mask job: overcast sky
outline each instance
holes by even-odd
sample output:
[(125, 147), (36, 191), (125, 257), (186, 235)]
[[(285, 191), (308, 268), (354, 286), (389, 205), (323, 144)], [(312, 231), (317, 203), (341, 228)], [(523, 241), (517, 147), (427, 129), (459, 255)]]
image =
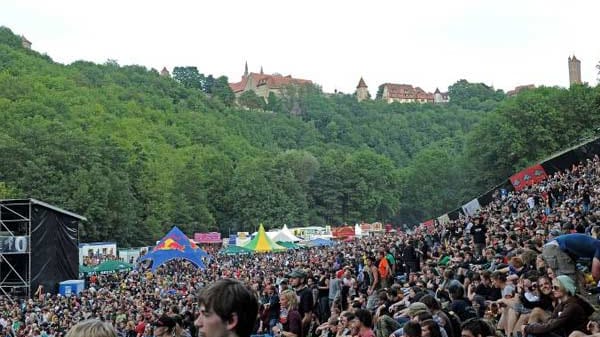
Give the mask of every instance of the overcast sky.
[(102, 63), (112, 58), (122, 65), (136, 64), (158, 69), (180, 66), (196, 66), (202, 73), (228, 76), (231, 82), (239, 81), (247, 60), (250, 71), (259, 72), (261, 65), (266, 73), (278, 73), (311, 80), (321, 85), (326, 92), (340, 91), (352, 93), (362, 75), (374, 96), (378, 85), (386, 82), (411, 84), (432, 92), (438, 87), (443, 91), (459, 79), (489, 84), (506, 91), (523, 84), (568, 86), (567, 57), (574, 54), (581, 60), (582, 80), (597, 85), (597, 65), (600, 60), (600, 1), (458, 0), (385, 1), (323, 0), (286, 1), (234, 0), (145, 1), (123, 0), (36, 1), (30, 0), (0, 0), (0, 24), (29, 39), (34, 50), (50, 55), (55, 61), (67, 64), (79, 59)]

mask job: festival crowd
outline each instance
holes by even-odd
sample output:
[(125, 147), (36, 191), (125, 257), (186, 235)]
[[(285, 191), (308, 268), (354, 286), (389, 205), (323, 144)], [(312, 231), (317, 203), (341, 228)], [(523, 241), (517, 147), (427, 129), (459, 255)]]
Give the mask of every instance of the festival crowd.
[(600, 336), (599, 319), (594, 315), (600, 275), (600, 213), (600, 159), (596, 157), (548, 177), (545, 181), (517, 192), (495, 194), (492, 202), (473, 215), (430, 226), (421, 226), (410, 232), (398, 232), (360, 238), (328, 247), (317, 247), (274, 253), (229, 256), (213, 254), (202, 271), (186, 261), (171, 261), (152, 273), (146, 264), (131, 272), (91, 276), (86, 279), (87, 288), (76, 296), (64, 297), (37, 291), (32, 299), (14, 301), (0, 295), (0, 337), (60, 337), (81, 320), (96, 319), (112, 324), (120, 337), (159, 337), (164, 334), (160, 327), (173, 327), (172, 336), (199, 336), (194, 320), (203, 315), (197, 293), (218, 280), (231, 278), (243, 281), (256, 295), (260, 306), (253, 334), (280, 337), (469, 337), (502, 336), (510, 337), (545, 336), (579, 337), (589, 335)]

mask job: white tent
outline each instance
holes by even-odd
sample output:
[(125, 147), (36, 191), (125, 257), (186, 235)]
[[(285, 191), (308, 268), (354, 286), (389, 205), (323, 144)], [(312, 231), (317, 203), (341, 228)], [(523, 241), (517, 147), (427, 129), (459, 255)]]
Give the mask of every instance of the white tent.
[(362, 229), (360, 225), (359, 224), (355, 224), (355, 236), (358, 237), (362, 237)]
[(293, 234), (288, 228), (287, 225), (284, 224), (283, 228), (273, 237), (270, 238), (275, 242), (297, 242), (301, 240)]

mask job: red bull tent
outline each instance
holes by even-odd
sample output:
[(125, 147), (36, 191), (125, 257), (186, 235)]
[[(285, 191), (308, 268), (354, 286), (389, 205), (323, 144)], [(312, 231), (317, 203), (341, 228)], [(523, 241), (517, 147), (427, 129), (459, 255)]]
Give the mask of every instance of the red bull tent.
[(184, 259), (189, 261), (201, 269), (205, 268), (202, 257), (209, 255), (201, 249), (193, 242), (177, 227), (173, 227), (166, 236), (162, 238), (152, 251), (142, 257), (140, 261), (151, 260), (152, 262), (152, 270), (153, 272), (161, 265), (171, 260), (178, 259)]

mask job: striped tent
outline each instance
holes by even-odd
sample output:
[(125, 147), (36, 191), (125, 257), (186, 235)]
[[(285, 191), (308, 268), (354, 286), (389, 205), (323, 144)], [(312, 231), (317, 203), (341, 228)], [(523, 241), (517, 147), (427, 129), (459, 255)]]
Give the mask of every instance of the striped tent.
[(270, 252), (285, 251), (286, 248), (277, 244), (270, 239), (267, 235), (262, 224), (260, 224), (258, 232), (256, 236), (249, 242), (245, 245), (243, 247), (251, 250), (255, 252)]

